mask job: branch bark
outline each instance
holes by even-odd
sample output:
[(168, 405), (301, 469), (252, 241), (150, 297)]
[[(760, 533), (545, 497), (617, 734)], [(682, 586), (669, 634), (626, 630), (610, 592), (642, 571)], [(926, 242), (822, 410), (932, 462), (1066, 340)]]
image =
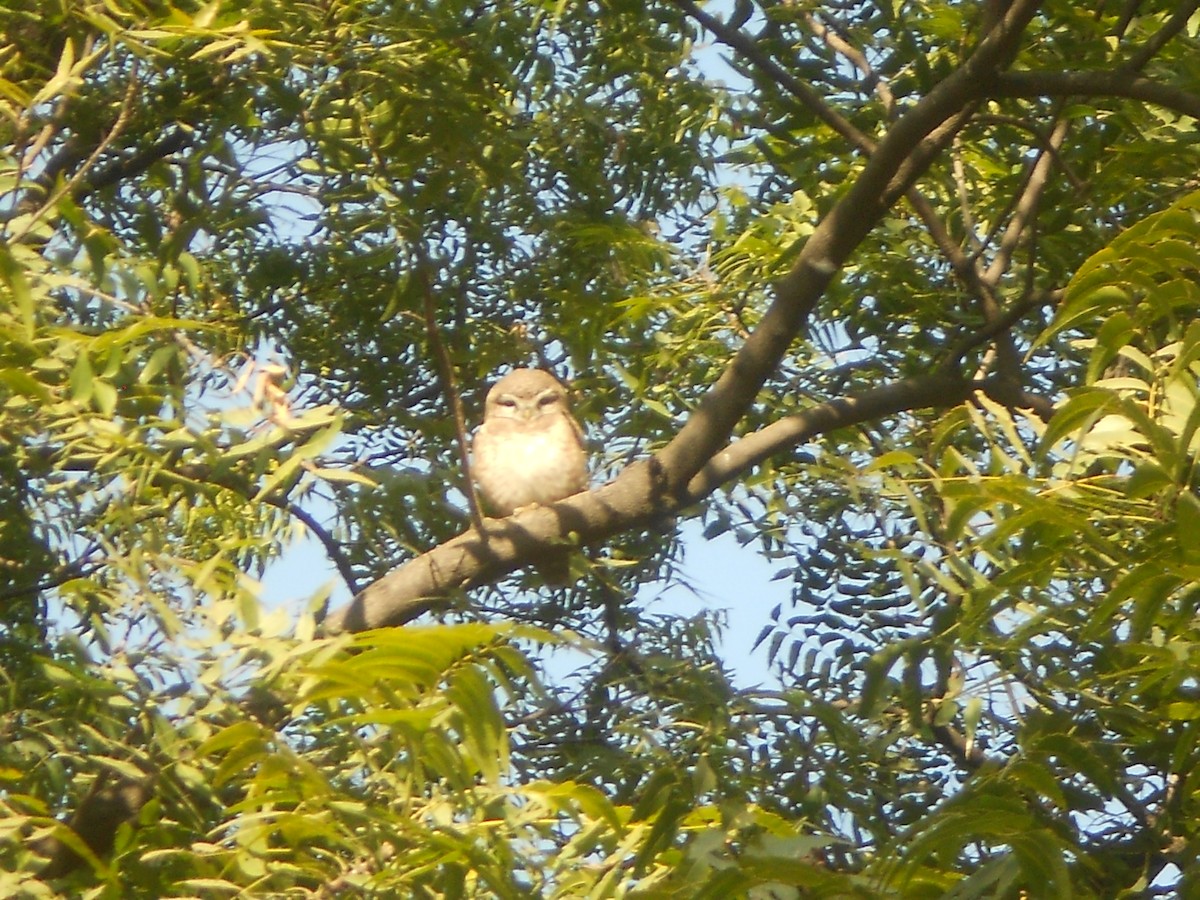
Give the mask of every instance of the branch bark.
[[(963, 124), (983, 88), (1014, 55), (1022, 32), (1039, 6), (1037, 0), (1016, 0), (964, 64), (894, 123), (867, 161), (864, 170), (808, 239), (790, 273), (776, 285), (774, 303), (674, 438), (656, 457), (632, 464), (612, 483), (546, 507), (533, 508), (503, 520), (485, 519), (480, 529), (474, 529), (400, 566), (356, 596), (352, 602), (330, 614), (323, 623), (326, 634), (402, 624), (431, 609), (447, 607), (454, 593), (498, 578), (532, 558), (546, 544), (570, 535), (583, 545), (667, 515), (721, 484), (712, 469), (692, 488), (692, 482), (711, 464), (722, 467), (718, 456), (766, 380), (774, 372), (839, 269), (893, 203), (897, 201)], [(827, 413), (829, 428), (862, 421), (853, 416), (864, 408), (861, 402), (831, 406)], [(728, 458), (731, 472), (755, 453), (741, 449)], [(809, 434), (800, 423), (774, 423), (784, 432), (794, 427), (794, 441)]]
[(98, 170), (88, 178), (76, 193), (74, 199), (79, 200), (83, 196), (143, 173), (156, 163), (175, 153), (190, 147), (194, 141), (192, 132), (181, 127), (176, 127), (149, 146), (126, 158), (118, 159)]
[(973, 389), (971, 384), (955, 376), (934, 374), (929, 376), (882, 386), (853, 397), (838, 398), (777, 421), (732, 443), (715, 455), (691, 481), (687, 489), (687, 503), (696, 502), (768, 459), (826, 432), (879, 419), (896, 413), (923, 408), (942, 408), (958, 405), (969, 397)]
[(152, 794), (152, 779), (137, 780), (112, 776), (102, 772), (92, 789), (80, 804), (72, 816), (69, 825), (75, 839), (68, 841), (54, 835), (38, 843), (35, 850), (50, 859), (38, 874), (43, 879), (55, 879), (67, 874), (89, 861), (75, 848), (80, 845), (97, 858), (105, 858), (111, 853), (119, 826), (133, 821)]
[(582, 544), (594, 543), (619, 531), (649, 523), (700, 500), (763, 461), (820, 434), (910, 409), (955, 406), (970, 396), (974, 386), (952, 376), (938, 374), (885, 386), (854, 397), (840, 398), (780, 420), (723, 448), (690, 482), (682, 493), (668, 494), (656, 459), (635, 462), (610, 484), (547, 506), (528, 509), (504, 519), (484, 519), (481, 529), (473, 529), (395, 569), (360, 593), (351, 603), (329, 614), (322, 627), (328, 634), (404, 624), (426, 612), (451, 606), (455, 593), (493, 580), (530, 561), (547, 543), (569, 533)]
[(1148, 78), (1131, 76), (1129, 72), (1120, 70), (1069, 72), (1035, 71), (998, 73), (986, 87), (987, 96), (995, 98), (1002, 97), (1030, 98), (1052, 96), (1117, 97), (1144, 101), (1200, 119), (1200, 96), (1165, 85)]
[(1141, 71), (1173, 37), (1185, 28), (1188, 22), (1200, 4), (1197, 0), (1184, 0), (1177, 7), (1168, 21), (1136, 51), (1123, 68), (1127, 71)]
[[(776, 286), (775, 299), (759, 324), (673, 440), (657, 456), (668, 492), (679, 492), (722, 447), (764, 383), (778, 365), (833, 278), (850, 255), (902, 193), (933, 161), (932, 147), (925, 142), (935, 134), (939, 145), (964, 123), (963, 110), (976, 100), (981, 85), (995, 77), (994, 68), (1011, 55), (1022, 31), (1040, 4), (1034, 0), (1015, 0), (1000, 24), (992, 30), (962, 67), (939, 84), (891, 127), (853, 184), (815, 230), (800, 253), (793, 270)], [(955, 129), (942, 128), (952, 122)]]

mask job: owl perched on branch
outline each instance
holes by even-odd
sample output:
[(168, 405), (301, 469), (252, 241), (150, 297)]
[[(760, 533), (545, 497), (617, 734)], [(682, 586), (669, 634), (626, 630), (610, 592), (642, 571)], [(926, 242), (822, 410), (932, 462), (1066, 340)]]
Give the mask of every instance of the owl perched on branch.
[[(569, 411), (565, 386), (547, 371), (532, 369), (516, 369), (499, 380), (487, 394), (483, 422), (475, 434), (472, 447), (472, 473), (486, 510), (493, 515), (505, 517), (524, 507), (551, 503), (588, 489), (587, 463), (580, 426)], [(569, 579), (569, 549), (555, 550), (536, 565), (548, 585), (564, 585)]]

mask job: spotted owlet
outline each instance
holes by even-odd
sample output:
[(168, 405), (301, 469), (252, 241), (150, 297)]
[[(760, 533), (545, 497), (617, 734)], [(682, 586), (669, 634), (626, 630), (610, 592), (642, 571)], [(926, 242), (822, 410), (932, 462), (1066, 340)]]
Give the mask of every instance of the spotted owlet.
[[(487, 511), (503, 518), (526, 506), (552, 503), (588, 488), (588, 471), (580, 427), (569, 411), (565, 387), (549, 372), (533, 369), (516, 369), (499, 380), (487, 394), (483, 423), (476, 432), (472, 448), (472, 472)], [(538, 561), (538, 568), (548, 585), (567, 584), (569, 573), (569, 550)]]

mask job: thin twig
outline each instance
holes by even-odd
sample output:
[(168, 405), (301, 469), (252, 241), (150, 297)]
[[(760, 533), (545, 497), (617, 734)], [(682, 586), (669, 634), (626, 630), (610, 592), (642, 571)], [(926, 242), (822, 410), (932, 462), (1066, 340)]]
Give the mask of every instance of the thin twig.
[(1200, 5), (1199, 0), (1183, 0), (1167, 22), (1154, 34), (1146, 42), (1121, 69), (1128, 71), (1141, 71), (1160, 50), (1179, 32), (1186, 27), (1192, 16)]
[(89, 568), (81, 562), (76, 561), (66, 563), (56, 568), (54, 572), (47, 574), (41, 581), (31, 584), (13, 586), (0, 591), (0, 602), (6, 602), (13, 599), (34, 596), (45, 591), (60, 587), (67, 582), (79, 578), (86, 578), (102, 569), (102, 565), (94, 564)]
[(1008, 270), (1013, 252), (1025, 233), (1035, 214), (1048, 182), (1048, 177), (1055, 158), (1055, 154), (1061, 147), (1069, 129), (1069, 120), (1059, 120), (1050, 136), (1051, 152), (1044, 152), (1028, 167), (1026, 183), (1014, 207), (1012, 216), (990, 265), (982, 274), (983, 281), (993, 288)]
[(471, 471), (469, 442), (467, 437), (465, 416), (450, 357), (441, 337), (436, 318), (432, 288), (428, 274), (428, 264), (422, 259), (418, 264), (415, 275), (420, 281), (423, 294), (425, 321), (428, 337), (436, 360), (443, 393), (448, 406), (452, 412), (464, 483), (463, 490), (467, 498), (472, 525), (478, 530), (482, 524), (482, 517)]
[(789, 73), (762, 51), (753, 40), (738, 29), (729, 26), (703, 10), (691, 0), (674, 0), (675, 5), (716, 36), (719, 41), (739, 53), (770, 78), (837, 133), (868, 153), (873, 149), (874, 143), (850, 122), (825, 103), (824, 99), (812, 88)]
[[(352, 594), (358, 593), (360, 587), (349, 560), (342, 555), (340, 546), (329, 531), (315, 519), (313, 515), (298, 505), (284, 498), (268, 494), (260, 498), (263, 502), (289, 514), (303, 523), (317, 538), (322, 543), (328, 557), (332, 561), (340, 576)], [(227, 484), (209, 481), (231, 490), (249, 500), (249, 495)]]
[(244, 500), (251, 501), (257, 499), (296, 518), (309, 528), (322, 544), (330, 560), (351, 592), (358, 592), (359, 586), (351, 565), (342, 554), (340, 546), (330, 533), (317, 521), (313, 515), (285, 497), (271, 495), (259, 496), (254, 486), (236, 473), (226, 473), (219, 475), (209, 466), (199, 463), (186, 463), (158, 473), (151, 479), (152, 483), (161, 485), (171, 480), (207, 485), (232, 492)]
[(830, 48), (844, 57), (862, 73), (865, 84), (873, 87), (889, 117), (895, 113), (895, 99), (886, 80), (876, 72), (863, 52), (852, 45), (833, 29), (827, 27), (816, 15), (808, 13), (805, 20), (815, 35), (826, 43)]
[(101, 156), (124, 129), (132, 115), (139, 83), (137, 61), (135, 60), (122, 104), (115, 121), (107, 133), (83, 163), (59, 189), (53, 192), (35, 213), (29, 219), (23, 228), (8, 237), (9, 243), (16, 243), (25, 237), (43, 215), (52, 208), (64, 197), (72, 193)]
[[(23, 137), (19, 136), (32, 121), (32, 110), (27, 108), (21, 114), (18, 121), (18, 136), (15, 140), (17, 167), (13, 185), (21, 185), (26, 173), (54, 137), (61, 132), (67, 121), (67, 108), (73, 95), (66, 91), (56, 98), (53, 112), (30, 146), (25, 146)], [(36, 202), (35, 197), (39, 192), (43, 196), (48, 192), (61, 168), (54, 168), (57, 160), (64, 166), (78, 160), (78, 151), (71, 146), (75, 142), (73, 137), (66, 140), (62, 149), (49, 160), (43, 170), (26, 191), (24, 195), (3, 218), (5, 222), (14, 217), (32, 210)], [(86, 39), (81, 58), (91, 55), (96, 40), (93, 36)]]

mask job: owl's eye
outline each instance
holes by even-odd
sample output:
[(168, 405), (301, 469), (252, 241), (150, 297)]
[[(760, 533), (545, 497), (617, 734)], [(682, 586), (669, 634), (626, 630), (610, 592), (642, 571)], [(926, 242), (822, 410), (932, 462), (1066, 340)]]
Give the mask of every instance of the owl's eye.
[(514, 408), (517, 406), (515, 399), (509, 396), (503, 396), (498, 398), (496, 402), (499, 406), (510, 408)]
[(555, 403), (557, 399), (556, 395), (550, 394), (541, 396), (538, 400), (538, 405), (541, 407), (546, 407)]

